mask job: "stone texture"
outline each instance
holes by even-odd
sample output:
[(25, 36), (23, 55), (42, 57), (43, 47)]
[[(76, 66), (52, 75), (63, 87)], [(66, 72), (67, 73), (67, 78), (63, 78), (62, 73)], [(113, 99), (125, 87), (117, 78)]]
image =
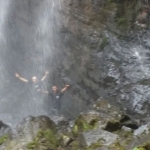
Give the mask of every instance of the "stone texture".
[(86, 146), (90, 146), (95, 143), (99, 142), (101, 145), (108, 146), (116, 142), (117, 142), (118, 135), (113, 134), (109, 132), (105, 131), (101, 129), (96, 129), (98, 130), (94, 130), (87, 132), (82, 133), (83, 139), (83, 140), (86, 144)]
[[(63, 79), (67, 77), (68, 81), (72, 83), (72, 87), (66, 95), (62, 104), (62, 109), (65, 109), (64, 114), (69, 114), (72, 116), (76, 116), (81, 110), (85, 110), (91, 107), (92, 104), (100, 97), (107, 99), (113, 104), (117, 105), (135, 120), (140, 118), (142, 121), (146, 117), (149, 112), (149, 71), (149, 48), (145, 48), (144, 41), (149, 41), (149, 32), (135, 24), (141, 12), (140, 10), (146, 2), (141, 0), (138, 4), (135, 0), (131, 2), (127, 1), (111, 1), (97, 0), (93, 1), (73, 0), (62, 0), (61, 21), (61, 28), (63, 32), (60, 31), (61, 51), (58, 50), (57, 56), (53, 59), (59, 58), (56, 69), (61, 73), (52, 80), (58, 84), (62, 85), (65, 80), (58, 80), (58, 78)], [(76, 106), (77, 102), (81, 105)], [(145, 23), (147, 27), (147, 20)]]
[[(41, 116), (35, 117), (30, 116), (25, 118), (16, 126), (16, 128), (12, 130), (15, 132), (12, 132), (11, 137), (8, 137), (7, 140), (2, 143), (0, 149), (10, 150), (18, 150), (22, 149), (24, 150), (37, 148), (35, 149), (39, 150), (45, 150), (45, 148), (50, 147), (53, 149), (57, 147), (57, 138), (55, 137), (57, 133), (57, 130), (55, 125), (53, 121), (51, 121), (48, 117), (44, 116)], [(47, 140), (47, 138), (51, 138), (49, 140), (49, 145)], [(42, 145), (42, 141), (45, 141), (44, 145), (43, 143)], [(14, 138), (11, 138), (12, 137)]]

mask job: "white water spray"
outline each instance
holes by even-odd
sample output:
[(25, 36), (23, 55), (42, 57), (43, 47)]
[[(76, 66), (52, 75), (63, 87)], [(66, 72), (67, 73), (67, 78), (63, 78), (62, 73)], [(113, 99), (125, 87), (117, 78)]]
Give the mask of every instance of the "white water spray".
[[(44, 103), (44, 98), (38, 98), (32, 90), (29, 84), (18, 81), (14, 74), (17, 72), (26, 79), (31, 80), (31, 77), (35, 75), (40, 79), (41, 79), (45, 71), (51, 69), (48, 65), (53, 57), (53, 54), (55, 50), (54, 42), (59, 43), (59, 39), (57, 34), (59, 22), (58, 12), (60, 5), (61, 7), (60, 1), (51, 0), (34, 0), (36, 1), (28, 0), (14, 0), (12, 4), (10, 0), (0, 0), (0, 6), (1, 10), (0, 17), (0, 62), (1, 63), (0, 68), (1, 73), (0, 78), (0, 119), (7, 123), (14, 121), (18, 122), (19, 119), (28, 115), (47, 115), (48, 111), (43, 107)], [(45, 81), (43, 88), (47, 89), (47, 81)]]

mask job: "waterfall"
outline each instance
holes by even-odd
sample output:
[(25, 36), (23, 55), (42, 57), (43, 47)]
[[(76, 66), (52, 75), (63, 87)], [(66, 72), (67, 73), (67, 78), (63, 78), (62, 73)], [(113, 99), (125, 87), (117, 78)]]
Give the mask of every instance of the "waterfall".
[[(15, 77), (15, 73), (19, 73), (23, 77), (31, 81), (32, 76), (37, 76), (40, 80), (44, 74), (46, 70), (49, 70), (51, 76), (51, 69), (50, 65), (54, 54), (56, 50), (56, 43), (59, 44), (58, 26), (60, 25), (58, 12), (60, 9), (60, 1), (50, 0), (14, 0), (13, 2), (10, 0), (0, 0), (0, 6), (1, 10), (0, 17), (0, 62), (1, 63), (0, 68), (1, 73), (0, 78), (0, 119), (11, 125), (12, 121), (17, 122), (19, 119), (28, 115), (47, 115), (49, 110), (45, 110), (43, 106), (44, 104), (45, 94), (40, 97), (36, 95), (32, 88), (30, 83), (24, 83)], [(43, 88), (47, 89), (47, 85), (51, 84), (47, 81), (47, 78), (43, 84)]]

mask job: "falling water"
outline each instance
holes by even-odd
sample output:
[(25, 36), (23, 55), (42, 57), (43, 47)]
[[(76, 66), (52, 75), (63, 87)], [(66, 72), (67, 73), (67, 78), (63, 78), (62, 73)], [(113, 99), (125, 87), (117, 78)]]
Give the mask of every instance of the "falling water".
[[(60, 9), (60, 4), (59, 0), (14, 0), (13, 2), (10, 0), (0, 0), (0, 6), (1, 10), (0, 17), (0, 62), (1, 63), (0, 68), (1, 73), (0, 76), (0, 120), (3, 120), (11, 125), (12, 121), (17, 122), (21, 118), (28, 115), (35, 115), (48, 114), (50, 110), (45, 110), (44, 105), (45, 94), (41, 97), (37, 96), (33, 91), (30, 84), (21, 82), (20, 80), (15, 77), (15, 73), (19, 73), (23, 77), (31, 81), (31, 76), (37, 76), (40, 80), (47, 69), (51, 72), (50, 64), (54, 53), (56, 49), (56, 42), (58, 46), (59, 38), (57, 33), (59, 24), (58, 10)], [(43, 88), (47, 89), (48, 80), (45, 80)]]

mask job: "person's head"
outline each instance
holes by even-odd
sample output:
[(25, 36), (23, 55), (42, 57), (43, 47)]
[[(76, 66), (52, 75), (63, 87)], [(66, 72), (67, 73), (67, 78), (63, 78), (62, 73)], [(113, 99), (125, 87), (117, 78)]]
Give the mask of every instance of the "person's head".
[(37, 77), (35, 76), (32, 77), (32, 82), (35, 83), (37, 82)]
[(58, 89), (57, 86), (52, 86), (52, 89), (55, 93)]

